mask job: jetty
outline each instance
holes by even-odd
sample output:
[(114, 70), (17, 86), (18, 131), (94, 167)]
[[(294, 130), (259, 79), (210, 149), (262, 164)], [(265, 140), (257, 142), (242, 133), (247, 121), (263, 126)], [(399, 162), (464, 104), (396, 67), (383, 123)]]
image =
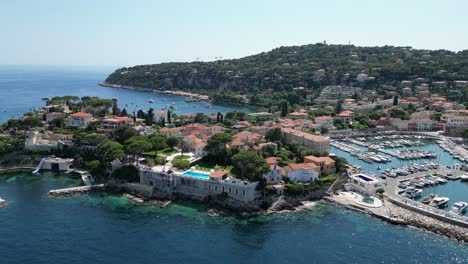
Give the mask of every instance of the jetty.
[(67, 188), (51, 190), (48, 193), (49, 196), (55, 197), (68, 196), (78, 194), (82, 194), (94, 191), (100, 190), (104, 188), (104, 184), (98, 184), (100, 185), (86, 186), (82, 186)]

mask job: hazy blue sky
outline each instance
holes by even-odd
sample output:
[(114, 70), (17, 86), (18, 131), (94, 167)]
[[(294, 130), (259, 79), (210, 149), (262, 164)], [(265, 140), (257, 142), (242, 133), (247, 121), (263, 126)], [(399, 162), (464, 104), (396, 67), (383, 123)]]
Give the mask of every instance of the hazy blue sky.
[(233, 1), (213, 0), (132, 0), (0, 0), (0, 64), (114, 65), (125, 66), (172, 61), (192, 61), (199, 57), (205, 60), (211, 60), (215, 57), (234, 58), (269, 50), (279, 46), (308, 44), (325, 41), (335, 44), (345, 44), (349, 41), (356, 45), (400, 45), (418, 48), (459, 50), (468, 49), (468, 0), (321, 0), (289, 0), (285, 1), (265, 0), (237, 0)]

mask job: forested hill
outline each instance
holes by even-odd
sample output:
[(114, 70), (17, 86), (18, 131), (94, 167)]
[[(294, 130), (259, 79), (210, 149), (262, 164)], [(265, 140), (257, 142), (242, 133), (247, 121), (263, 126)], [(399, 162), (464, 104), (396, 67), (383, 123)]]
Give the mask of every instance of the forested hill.
[(342, 84), (348, 84), (354, 80), (359, 73), (365, 73), (372, 79), (364, 85), (377, 87), (382, 84), (395, 84), (402, 80), (413, 80), (418, 77), (426, 78), (427, 82), (444, 80), (450, 82), (456, 80), (468, 80), (468, 50), (457, 52), (442, 50), (419, 50), (408, 47), (395, 47), (391, 46), (375, 47), (358, 47), (351, 45), (338, 45), (312, 44), (300, 46), (281, 47), (270, 51), (238, 59), (222, 60), (210, 62), (166, 63), (139, 66), (118, 69), (105, 80), (106, 83), (146, 88), (166, 90), (173, 89), (211, 92), (230, 91), (249, 94), (269, 89), (276, 91), (288, 91), (294, 87), (302, 86), (308, 88), (313, 88), (325, 85)]

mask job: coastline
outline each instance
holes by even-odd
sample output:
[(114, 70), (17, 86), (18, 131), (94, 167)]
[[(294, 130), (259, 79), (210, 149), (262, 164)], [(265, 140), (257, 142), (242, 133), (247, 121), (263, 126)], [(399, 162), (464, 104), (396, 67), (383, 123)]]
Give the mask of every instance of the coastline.
[(124, 89), (138, 91), (147, 92), (158, 93), (174, 95), (181, 96), (189, 97), (201, 100), (202, 101), (211, 102), (210, 96), (197, 93), (188, 92), (177, 90), (174, 91), (170, 90), (161, 90), (149, 88), (130, 86), (126, 85), (112, 84), (105, 82), (101, 82), (97, 85), (104, 87), (114, 88), (119, 89)]
[(466, 228), (441, 221), (401, 207), (385, 199), (384, 200), (384, 205), (386, 213), (382, 213), (372, 209), (342, 201), (333, 196), (323, 198), (324, 201), (339, 207), (363, 213), (389, 223), (396, 225), (410, 226), (421, 230), (426, 231), (452, 239), (456, 240), (461, 243), (468, 244), (468, 228)]

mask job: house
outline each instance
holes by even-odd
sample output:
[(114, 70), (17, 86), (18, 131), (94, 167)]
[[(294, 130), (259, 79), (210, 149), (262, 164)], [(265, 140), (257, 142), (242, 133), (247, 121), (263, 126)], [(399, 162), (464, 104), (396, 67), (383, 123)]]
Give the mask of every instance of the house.
[(411, 81), (407, 80), (403, 80), (402, 82), (401, 80), (401, 86), (403, 87), (407, 87), (405, 88), (410, 87), (411, 87), (412, 83)]
[(166, 118), (167, 120), (167, 115), (166, 111), (165, 111), (161, 109), (156, 109), (158, 110), (153, 110), (153, 121), (156, 123), (161, 122), (162, 119), (163, 121), (163, 119), (167, 121)]
[(282, 182), (282, 179), (284, 175), (285, 177), (285, 173), (284, 169), (276, 164), (274, 165), (270, 165), (270, 171), (264, 174), (263, 173), (263, 178), (264, 178), (267, 184), (274, 184)]
[(195, 135), (196, 135), (202, 138), (206, 138), (212, 135), (212, 128), (209, 127), (205, 125), (197, 123), (193, 123), (195, 124), (190, 124), (183, 126), (179, 127), (179, 130), (182, 135), (182, 136)]
[(344, 123), (348, 123), (346, 124), (353, 122), (353, 120), (354, 112), (349, 110), (345, 110), (336, 115), (335, 119), (340, 120)]
[(304, 111), (295, 111), (297, 112), (292, 112), (288, 114), (288, 117), (294, 120), (303, 119), (308, 119), (308, 113)]
[(46, 114), (46, 122), (49, 123), (55, 120), (60, 119), (64, 119), (65, 117), (65, 113), (59, 112), (50, 112)]
[(244, 145), (248, 145), (246, 144), (250, 143), (254, 144), (261, 141), (263, 137), (262, 135), (248, 131), (241, 131), (233, 136), (233, 142), (239, 142), (243, 144)]
[(321, 126), (329, 128), (333, 126), (333, 117), (329, 116), (318, 116), (320, 117), (316, 117), (314, 120), (315, 123)]
[(160, 128), (159, 131), (161, 134), (167, 137), (172, 136), (181, 136), (181, 133), (179, 129), (175, 127), (173, 128), (163, 127), (165, 128)]
[(46, 131), (42, 133), (35, 131), (29, 131), (26, 135), (25, 145), (25, 149), (30, 150), (49, 150), (58, 149), (62, 146), (71, 144), (71, 140), (73, 137), (73, 135), (61, 134), (56, 134), (50, 131)]
[(88, 125), (92, 120), (92, 115), (88, 113), (82, 112), (72, 113), (68, 118), (68, 124), (66, 124), (70, 127), (77, 128), (86, 128)]
[(410, 87), (406, 87), (402, 89), (403, 95), (404, 96), (411, 96), (412, 94), (412, 89)]
[(330, 149), (330, 138), (328, 137), (317, 136), (304, 132), (288, 128), (282, 128), (283, 138), (286, 144), (296, 143), (300, 145), (305, 146), (317, 151), (324, 153), (329, 153)]
[(45, 158), (42, 168), (43, 170), (62, 171), (66, 171), (70, 170), (71, 166), (73, 162), (73, 159), (64, 159), (56, 157)]
[(305, 156), (307, 157), (304, 157), (304, 162), (307, 163), (312, 163), (321, 167), (320, 168), (321, 175), (326, 175), (331, 174), (336, 172), (335, 162), (336, 161), (329, 157), (327, 157)]
[(232, 127), (237, 130), (241, 130), (247, 128), (249, 128), (253, 125), (250, 122), (246, 121), (240, 121), (236, 122), (234, 126)]
[(133, 119), (128, 117), (113, 117), (111, 118), (106, 118), (102, 119), (100, 127), (97, 131), (100, 133), (107, 133), (112, 131), (122, 126), (130, 124), (133, 124)]
[(189, 135), (185, 137), (184, 138), (184, 139), (190, 147), (191, 150), (196, 158), (202, 157), (206, 155), (206, 153), (204, 149), (206, 147), (207, 143), (194, 135)]
[(225, 130), (225, 128), (221, 126), (217, 125), (215, 125), (211, 127), (211, 135), (218, 133), (224, 132)]
[(287, 176), (291, 181), (296, 182), (301, 182), (306, 183), (304, 182), (314, 183), (317, 181), (320, 174), (320, 166), (318, 166), (312, 163), (300, 163), (296, 164), (290, 164), (284, 168), (287, 174)]

